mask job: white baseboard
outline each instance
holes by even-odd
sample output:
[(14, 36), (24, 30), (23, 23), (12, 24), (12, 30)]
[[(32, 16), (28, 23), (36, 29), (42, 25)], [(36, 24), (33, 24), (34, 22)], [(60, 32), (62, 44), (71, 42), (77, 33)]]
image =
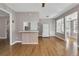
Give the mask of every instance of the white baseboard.
[(13, 45), (17, 43), (21, 43), (23, 41), (16, 41), (14, 42), (10, 45)]
[(61, 38), (62, 37), (55, 36), (58, 38), (65, 41), (65, 39)]
[(0, 37), (0, 39), (7, 39), (7, 37)]
[(13, 45), (17, 43), (28, 44), (38, 44), (38, 42), (28, 43), (22, 43), (22, 41), (16, 41), (11, 44), (12, 45)]
[(39, 37), (42, 37), (42, 35), (39, 35)]
[[(39, 35), (39, 37), (45, 37), (43, 35)], [(50, 35), (47, 37), (56, 36), (54, 35)]]
[(39, 44), (37, 43), (21, 43), (24, 44)]

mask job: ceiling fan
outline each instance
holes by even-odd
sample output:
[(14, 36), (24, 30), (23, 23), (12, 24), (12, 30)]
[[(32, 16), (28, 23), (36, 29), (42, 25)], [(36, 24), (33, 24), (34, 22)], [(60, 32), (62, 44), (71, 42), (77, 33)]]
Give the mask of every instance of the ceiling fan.
[(45, 3), (42, 3), (42, 7), (45, 7)]

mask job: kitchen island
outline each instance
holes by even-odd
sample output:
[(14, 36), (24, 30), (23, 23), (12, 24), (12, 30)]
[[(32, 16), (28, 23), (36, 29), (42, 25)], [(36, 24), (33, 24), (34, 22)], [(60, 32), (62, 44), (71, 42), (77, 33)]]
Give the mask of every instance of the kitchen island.
[(19, 31), (21, 35), (22, 39), (22, 44), (38, 44), (38, 31)]

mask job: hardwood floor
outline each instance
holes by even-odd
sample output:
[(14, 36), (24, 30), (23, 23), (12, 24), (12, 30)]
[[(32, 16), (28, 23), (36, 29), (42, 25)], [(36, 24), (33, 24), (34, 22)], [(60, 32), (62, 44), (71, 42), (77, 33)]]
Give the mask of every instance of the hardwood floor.
[(6, 45), (7, 46), (3, 48), (3, 46), (0, 50), (0, 55), (5, 56), (62, 56), (66, 55), (65, 46), (65, 42), (64, 41), (59, 39), (55, 37), (50, 37), (52, 38), (39, 38), (39, 44), (25, 44), (23, 45), (19, 43), (12, 46)]
[(0, 49), (2, 49), (9, 45), (9, 41), (6, 39), (0, 39)]
[[(6, 40), (0, 40), (0, 55), (3, 56), (67, 56), (67, 52), (65, 46), (65, 42), (62, 40), (55, 37), (51, 37), (49, 38), (39, 38), (39, 44), (23, 44), (23, 45), (20, 43), (18, 43), (12, 46), (10, 46)], [(78, 50), (78, 56), (79, 54), (79, 48)]]

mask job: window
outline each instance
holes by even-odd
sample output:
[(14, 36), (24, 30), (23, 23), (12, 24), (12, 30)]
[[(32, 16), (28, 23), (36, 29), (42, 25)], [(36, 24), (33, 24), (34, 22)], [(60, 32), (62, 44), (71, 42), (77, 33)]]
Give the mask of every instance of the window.
[(78, 15), (77, 17), (78, 13), (79, 12), (75, 12), (65, 17), (65, 22), (66, 20), (65, 25), (65, 38), (74, 37), (72, 38), (77, 38), (77, 31), (78, 29), (77, 25), (78, 27), (77, 19)]
[(56, 25), (57, 28), (56, 29), (56, 32), (60, 33), (64, 33), (64, 18), (60, 18), (62, 19), (58, 19), (56, 22), (57, 27)]
[(38, 23), (36, 22), (31, 22), (31, 25), (30, 30), (38, 30)]
[(77, 20), (75, 18), (74, 25), (74, 33), (77, 33)]

